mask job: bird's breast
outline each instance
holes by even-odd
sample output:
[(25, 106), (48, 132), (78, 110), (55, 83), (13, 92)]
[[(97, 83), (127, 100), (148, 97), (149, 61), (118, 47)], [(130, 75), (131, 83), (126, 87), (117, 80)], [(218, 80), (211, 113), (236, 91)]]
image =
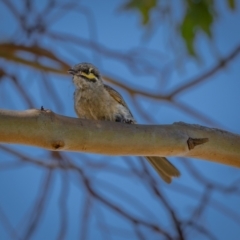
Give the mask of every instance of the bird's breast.
[(112, 99), (107, 99), (107, 97), (104, 93), (93, 91), (87, 90), (89, 91), (77, 89), (79, 90), (76, 90), (74, 96), (75, 110), (77, 114), (80, 118), (90, 119), (97, 120), (105, 120), (114, 121), (114, 103), (110, 100)]

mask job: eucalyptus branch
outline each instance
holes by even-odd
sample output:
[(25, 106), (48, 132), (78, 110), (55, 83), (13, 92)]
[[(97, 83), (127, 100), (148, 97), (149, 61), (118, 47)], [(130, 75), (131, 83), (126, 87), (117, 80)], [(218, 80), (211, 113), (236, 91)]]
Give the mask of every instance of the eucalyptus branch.
[(72, 151), (96, 153), (110, 155), (127, 155), (150, 156), (183, 156), (204, 159), (233, 166), (240, 167), (240, 135), (213, 128), (209, 128), (197, 125), (181, 123), (176, 123), (169, 125), (138, 125), (124, 124), (106, 121), (93, 121), (68, 117), (59, 115), (49, 110), (41, 110), (34, 109), (25, 111), (18, 111), (0, 110), (0, 143), (8, 143), (21, 144), (40, 147), (51, 150), (66, 151)]

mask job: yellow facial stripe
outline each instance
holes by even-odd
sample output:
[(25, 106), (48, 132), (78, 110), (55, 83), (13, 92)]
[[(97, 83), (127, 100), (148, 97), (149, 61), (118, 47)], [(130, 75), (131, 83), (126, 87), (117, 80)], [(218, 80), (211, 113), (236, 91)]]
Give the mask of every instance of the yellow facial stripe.
[(96, 81), (96, 76), (92, 73), (88, 73), (88, 74), (84, 72), (81, 72), (81, 74), (79, 74), (89, 79), (90, 80), (91, 80), (95, 79)]

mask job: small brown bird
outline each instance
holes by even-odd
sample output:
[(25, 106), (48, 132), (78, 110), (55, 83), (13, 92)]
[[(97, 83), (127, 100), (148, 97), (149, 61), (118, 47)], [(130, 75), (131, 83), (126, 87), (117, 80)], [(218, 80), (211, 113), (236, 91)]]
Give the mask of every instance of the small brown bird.
[[(77, 116), (81, 118), (96, 120), (102, 120), (119, 122), (131, 124), (137, 123), (134, 118), (128, 107), (120, 94), (115, 90), (109, 86), (104, 84), (101, 75), (96, 67), (89, 63), (80, 63), (71, 68), (68, 72), (73, 75), (73, 81), (75, 85), (76, 89), (74, 95), (74, 106)], [(180, 172), (164, 157), (145, 157), (153, 166), (165, 182), (171, 183), (172, 177), (176, 177), (180, 176)]]

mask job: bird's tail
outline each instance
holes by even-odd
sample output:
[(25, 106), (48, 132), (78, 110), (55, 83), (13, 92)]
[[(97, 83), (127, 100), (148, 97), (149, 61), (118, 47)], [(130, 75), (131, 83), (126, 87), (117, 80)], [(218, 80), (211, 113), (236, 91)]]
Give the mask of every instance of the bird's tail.
[(152, 165), (164, 181), (168, 183), (171, 183), (173, 177), (179, 177), (180, 175), (180, 174), (179, 170), (164, 157), (154, 157), (156, 156), (148, 157), (150, 156), (146, 157), (146, 158)]

